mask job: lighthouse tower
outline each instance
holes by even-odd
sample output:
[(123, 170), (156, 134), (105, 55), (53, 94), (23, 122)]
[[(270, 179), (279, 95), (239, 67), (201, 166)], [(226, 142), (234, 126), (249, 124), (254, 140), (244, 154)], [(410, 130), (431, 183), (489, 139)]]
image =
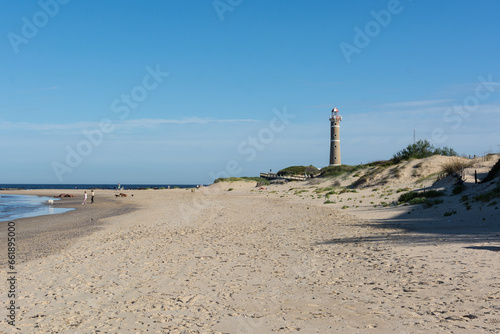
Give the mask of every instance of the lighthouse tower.
[(341, 165), (340, 144), (340, 121), (342, 121), (342, 116), (339, 115), (339, 110), (335, 107), (331, 112), (330, 120), (331, 124), (331, 134), (330, 157), (330, 166), (336, 166)]

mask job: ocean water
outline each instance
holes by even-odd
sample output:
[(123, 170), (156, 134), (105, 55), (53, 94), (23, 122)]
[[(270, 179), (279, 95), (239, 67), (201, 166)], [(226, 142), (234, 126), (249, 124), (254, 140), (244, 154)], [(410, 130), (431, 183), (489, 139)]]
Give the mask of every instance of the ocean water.
[[(65, 208), (55, 208), (45, 203), (50, 199), (56, 201), (56, 198), (24, 195), (16, 195), (0, 194), (0, 222), (24, 218), (63, 213), (75, 209)], [(0, 190), (9, 189), (20, 189), (24, 190), (41, 189), (70, 189), (74, 191), (80, 189), (118, 189), (118, 184), (0, 184)], [(174, 184), (170, 185), (166, 184), (123, 184), (119, 186), (126, 190), (133, 190), (151, 188), (155, 189), (168, 188), (190, 188), (198, 186), (193, 184), (180, 185)]]
[(47, 200), (58, 200), (54, 198), (25, 195), (10, 195), (0, 194), (0, 222), (6, 221), (10, 221), (23, 218), (33, 217), (45, 215), (58, 214), (74, 210), (70, 208), (55, 208), (46, 204)]
[[(115, 189), (119, 186), (116, 184), (0, 184), (0, 189), (21, 189), (25, 190), (36, 189)], [(190, 188), (195, 187), (198, 185), (188, 184), (132, 184), (121, 184), (120, 186), (125, 190), (133, 190), (145, 188), (172, 188), (176, 187), (181, 188)]]

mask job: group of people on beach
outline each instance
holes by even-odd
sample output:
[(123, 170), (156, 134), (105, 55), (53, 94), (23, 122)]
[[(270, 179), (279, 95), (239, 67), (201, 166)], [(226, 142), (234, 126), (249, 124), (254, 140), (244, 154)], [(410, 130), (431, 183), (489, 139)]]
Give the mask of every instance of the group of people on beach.
[[(91, 204), (95, 203), (94, 202), (94, 198), (95, 194), (93, 188), (91, 191)], [(87, 193), (88, 192), (84, 191), (84, 197), (82, 205), (85, 205), (87, 202)]]

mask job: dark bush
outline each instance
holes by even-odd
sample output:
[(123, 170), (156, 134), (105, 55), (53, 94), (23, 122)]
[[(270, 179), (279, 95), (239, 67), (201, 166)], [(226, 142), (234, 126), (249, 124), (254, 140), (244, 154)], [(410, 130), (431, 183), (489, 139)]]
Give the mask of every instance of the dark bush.
[[(411, 204), (417, 204), (414, 200), (414, 202), (411, 201), (417, 198), (434, 198), (439, 197), (444, 195), (444, 191), (428, 190), (429, 191), (419, 192), (410, 192), (400, 195), (398, 202), (403, 203), (409, 202)], [(422, 203), (422, 200), (418, 200), (419, 202), (417, 203)]]
[(291, 166), (281, 170), (276, 173), (280, 176), (284, 176), (303, 175), (305, 174), (310, 175), (315, 175), (319, 173), (319, 169), (311, 165), (309, 166)]
[(417, 159), (425, 158), (434, 155), (456, 156), (457, 152), (452, 149), (447, 147), (441, 148), (435, 148), (429, 141), (425, 140), (420, 140), (415, 143), (408, 145), (406, 148), (394, 154), (393, 158), (393, 162), (398, 163), (404, 160)]
[(408, 192), (401, 195), (400, 196), (398, 200), (398, 202), (399, 202), (403, 203), (408, 202), (413, 199), (417, 197), (419, 197), (419, 193), (413, 192)]
[(457, 184), (457, 186), (456, 184), (452, 190), (452, 194), (455, 195), (462, 193), (466, 188), (465, 185), (461, 184)]

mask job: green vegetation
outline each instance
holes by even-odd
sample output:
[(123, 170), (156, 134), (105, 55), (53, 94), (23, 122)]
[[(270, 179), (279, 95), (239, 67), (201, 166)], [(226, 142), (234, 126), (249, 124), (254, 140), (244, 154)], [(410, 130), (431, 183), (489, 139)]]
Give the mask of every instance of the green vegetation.
[(329, 192), (333, 191), (336, 189), (333, 187), (325, 187), (321, 188), (317, 188), (315, 191), (316, 193)]
[(422, 204), (426, 202), (427, 200), (427, 198), (423, 197), (417, 197), (413, 198), (409, 201), (407, 202), (410, 204)]
[[(360, 172), (364, 170), (369, 170), (366, 174), (362, 176), (352, 183), (349, 187), (352, 188), (357, 188), (364, 185), (370, 178), (386, 168), (394, 164), (392, 161), (388, 160), (389, 161), (384, 160), (382, 161), (377, 161), (362, 165), (348, 165), (332, 166), (324, 167), (321, 171), (320, 177), (331, 178), (342, 176), (347, 177), (350, 173), (354, 177), (358, 177), (362, 174)], [(336, 180), (334, 184), (340, 186), (340, 181)]]
[(332, 195), (334, 195), (338, 193), (334, 191), (331, 191), (325, 194), (325, 198), (327, 198), (327, 199)]
[(251, 182), (256, 182), (260, 184), (269, 184), (271, 183), (267, 180), (259, 177), (231, 177), (227, 178), (219, 178), (214, 181), (214, 183), (225, 182), (236, 182), (240, 181)]
[(455, 195), (462, 193), (466, 188), (465, 185), (461, 184), (458, 184), (454, 186), (452, 190), (452, 194)]
[(233, 188), (229, 188), (228, 191), (233, 191), (235, 189)]
[(500, 198), (500, 184), (498, 184), (495, 188), (490, 191), (487, 192), (476, 196), (474, 198), (475, 201), (480, 201), (486, 203), (492, 201), (492, 200)]
[(448, 211), (444, 213), (444, 216), (450, 216), (457, 213), (457, 211), (455, 210), (451, 210), (453, 211)]
[(342, 165), (338, 166), (329, 166), (322, 168), (321, 173), (321, 177), (327, 177), (329, 178), (341, 176), (341, 175), (354, 172), (359, 170), (363, 168), (363, 166), (361, 165), (349, 166), (351, 165)]
[(284, 176), (305, 175), (316, 175), (319, 173), (319, 169), (311, 165), (309, 166), (294, 166), (288, 167), (277, 172), (279, 173), (276, 173), (280, 176)]
[(474, 164), (474, 161), (466, 160), (457, 157), (457, 158), (448, 161), (442, 165), (442, 169), (441, 170), (445, 175), (460, 176), (462, 175), (462, 172), (464, 168), (468, 168)]
[(437, 179), (439, 177), (440, 173), (438, 172), (434, 173), (433, 173), (421, 178), (414, 182), (417, 183), (423, 183), (423, 182), (434, 178)]
[(440, 204), (444, 202), (442, 199), (435, 199), (433, 200), (429, 199), (425, 199), (427, 200), (423, 203), (425, 208), (429, 208), (435, 205)]
[(405, 160), (415, 159), (419, 159), (429, 157), (433, 155), (456, 156), (458, 155), (457, 152), (452, 149), (447, 147), (441, 148), (435, 148), (429, 141), (425, 140), (420, 140), (415, 143), (408, 145), (406, 148), (394, 154), (393, 159), (392, 158), (393, 163), (398, 163)]
[(339, 194), (348, 193), (357, 193), (357, 191), (353, 189), (345, 188), (343, 189), (339, 192)]
[(401, 203), (417, 204), (426, 202), (428, 198), (432, 198), (439, 197), (444, 195), (444, 191), (428, 190), (429, 191), (419, 192), (410, 192), (400, 195), (398, 202)]

